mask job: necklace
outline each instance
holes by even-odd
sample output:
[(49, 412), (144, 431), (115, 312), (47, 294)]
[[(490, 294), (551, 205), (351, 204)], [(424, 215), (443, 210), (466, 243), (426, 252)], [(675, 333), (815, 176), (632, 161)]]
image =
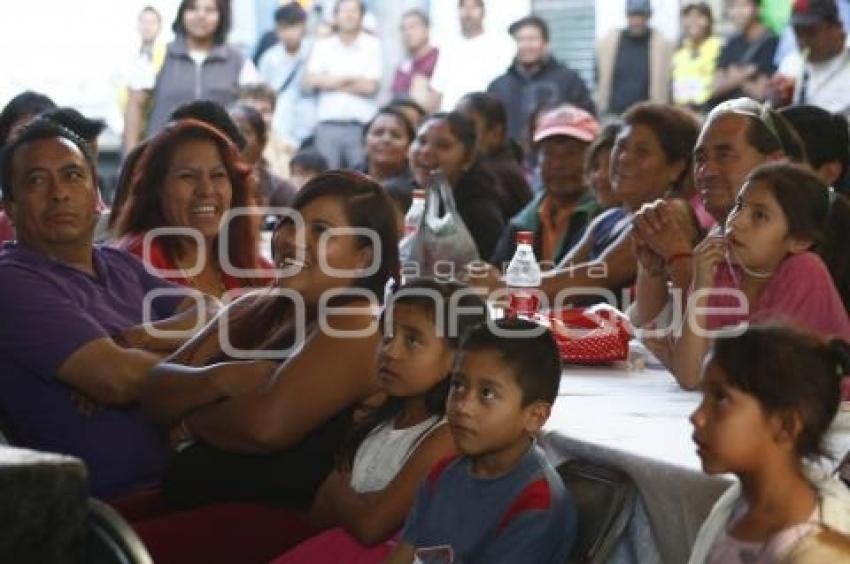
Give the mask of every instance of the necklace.
[(204, 294), (209, 294), (219, 298), (227, 292), (227, 289), (222, 279), (222, 274), (215, 268), (215, 274), (216, 286), (212, 292), (203, 290), (205, 289), (200, 288), (195, 277), (189, 275), (180, 262), (175, 260), (175, 264), (180, 271), (183, 278), (188, 284), (192, 288)]

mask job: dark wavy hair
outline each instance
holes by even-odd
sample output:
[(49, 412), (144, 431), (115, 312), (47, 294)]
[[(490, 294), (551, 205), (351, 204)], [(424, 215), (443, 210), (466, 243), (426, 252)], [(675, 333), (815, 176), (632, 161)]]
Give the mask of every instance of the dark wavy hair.
[[(480, 296), (466, 292), (453, 303), (452, 295), (467, 287), (457, 282), (442, 282), (430, 279), (417, 279), (403, 285), (390, 298), (384, 314), (396, 305), (407, 305), (415, 307), (435, 323), (438, 335), (442, 335), (447, 346), (456, 351), (462, 338), (468, 330), (486, 321), (487, 309), (486, 304)], [(381, 424), (391, 421), (401, 413), (406, 398), (390, 396), (383, 404), (372, 411), (352, 428), (341, 445), (337, 463), (338, 467), (343, 470), (351, 470), (359, 446)], [(425, 403), (429, 415), (442, 417), (445, 413), (449, 386), (449, 372), (442, 380), (425, 393)], [(427, 433), (430, 429), (426, 429), (423, 434)], [(382, 315), (382, 329), (384, 326)]]
[(797, 457), (814, 459), (827, 453), (821, 443), (836, 413), (840, 402), (840, 382), (843, 374), (850, 373), (850, 344), (837, 339), (827, 341), (781, 326), (751, 326), (740, 336), (721, 336), (715, 339), (709, 359), (721, 369), (730, 385), (754, 397), (766, 413), (779, 416), (790, 433), (795, 427), (794, 421), (797, 417), (803, 422), (794, 446)]
[[(168, 225), (163, 206), (163, 186), (175, 148), (185, 141), (203, 139), (211, 140), (217, 147), (232, 186), (231, 208), (249, 207), (255, 204), (255, 185), (251, 169), (240, 160), (237, 148), (223, 133), (208, 124), (192, 119), (186, 119), (168, 123), (157, 135), (146, 141), (146, 145), (136, 162), (130, 164), (132, 174), (125, 199), (114, 227), (116, 237), (145, 232), (154, 228)], [(228, 239), (231, 263), (240, 268), (248, 269), (257, 267), (258, 234), (250, 215), (240, 215), (229, 222)], [(179, 243), (176, 239), (162, 238), (164, 248), (171, 261), (179, 256)], [(242, 281), (246, 285), (252, 286), (261, 285), (264, 281), (247, 279)]]
[[(231, 27), (231, 6), (229, 0), (216, 0), (216, 4), (219, 12), (219, 21), (213, 37), (214, 44), (221, 45), (225, 43)], [(186, 11), (194, 7), (196, 0), (182, 0), (177, 11), (177, 13), (171, 27), (175, 35), (186, 36), (186, 29), (183, 20)]]

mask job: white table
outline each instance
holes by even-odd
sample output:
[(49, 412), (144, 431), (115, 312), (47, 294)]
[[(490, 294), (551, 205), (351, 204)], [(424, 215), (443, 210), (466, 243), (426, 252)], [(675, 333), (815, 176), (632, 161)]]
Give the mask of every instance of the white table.
[[(688, 419), (701, 400), (701, 393), (682, 391), (668, 372), (660, 369), (629, 370), (624, 364), (611, 367), (569, 367), (564, 370), (558, 398), (546, 427), (542, 445), (553, 462), (574, 457), (586, 458), (622, 469), (630, 475), (639, 489), (643, 510), (648, 518), (652, 539), (639, 539), (655, 545), (640, 553), (660, 555), (660, 562), (679, 564), (686, 561), (699, 528), (717, 498), (731, 484), (729, 476), (709, 476), (703, 473), (691, 439), (692, 428)], [(840, 456), (850, 448), (850, 413), (841, 412), (834, 423), (829, 443), (832, 451)]]

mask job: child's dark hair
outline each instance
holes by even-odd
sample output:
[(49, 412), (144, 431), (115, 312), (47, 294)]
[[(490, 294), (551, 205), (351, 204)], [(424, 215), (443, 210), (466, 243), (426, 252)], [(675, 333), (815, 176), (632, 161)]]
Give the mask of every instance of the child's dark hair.
[(794, 430), (795, 417), (799, 417), (802, 423), (795, 445), (796, 454), (801, 458), (815, 459), (826, 454), (821, 441), (837, 411), (841, 395), (840, 382), (843, 375), (850, 373), (850, 344), (837, 339), (827, 341), (780, 326), (751, 326), (743, 334), (736, 336), (721, 336), (715, 339), (710, 359), (723, 371), (729, 384), (755, 397), (766, 413), (780, 415), (788, 431)]
[(265, 122), (261, 113), (253, 107), (243, 102), (237, 102), (229, 107), (229, 114), (233, 120), (235, 116), (244, 118), (254, 131), (256, 136), (260, 141), (261, 145), (264, 145), (268, 139), (268, 132)]
[[(469, 329), (486, 321), (487, 311), (486, 303), (480, 296), (469, 291), (467, 286), (456, 282), (442, 282), (430, 279), (418, 279), (406, 283), (391, 296), (381, 320), (381, 327), (386, 330), (387, 321), (391, 320), (393, 306), (402, 304), (418, 308), (434, 320), (438, 337), (442, 336), (449, 347), (457, 349), (461, 338)], [(337, 464), (342, 470), (351, 470), (358, 448), (370, 433), (380, 425), (394, 418), (401, 412), (405, 398), (389, 397), (382, 405), (371, 412), (351, 430), (341, 446)], [(426, 393), (426, 406), (429, 413), (441, 417), (445, 414), (446, 401), (449, 388), (449, 374)], [(453, 299), (456, 293), (464, 291)]]
[(305, 170), (311, 171), (320, 174), (327, 171), (329, 167), (328, 163), (324, 156), (317, 150), (312, 148), (307, 148), (299, 150), (290, 161), (290, 168), (297, 166)]
[(67, 107), (48, 109), (40, 115), (51, 120), (69, 129), (74, 132), (89, 143), (96, 141), (99, 136), (107, 126), (106, 122), (100, 119), (94, 119), (88, 118), (75, 109)]
[(830, 162), (838, 162), (842, 167), (834, 187), (839, 188), (845, 187), (845, 183), (848, 179), (848, 163), (850, 163), (850, 132), (847, 119), (844, 115), (837, 113), (831, 113), (819, 107), (808, 105), (799, 105), (781, 109), (779, 113), (789, 121), (799, 135), (804, 145), (810, 164), (816, 169)]
[(458, 106), (464, 105), (483, 118), (487, 128), (501, 127), (503, 134), (507, 131), (507, 113), (504, 105), (500, 99), (493, 95), (485, 92), (478, 91), (465, 94), (459, 101)]
[(8, 137), (14, 125), (24, 118), (28, 117), (33, 118), (44, 111), (56, 108), (56, 104), (51, 99), (45, 95), (31, 90), (27, 90), (13, 97), (0, 112), (0, 149), (9, 141)]
[(168, 121), (177, 121), (183, 119), (194, 119), (211, 125), (226, 135), (236, 146), (241, 152), (245, 147), (246, 141), (226, 110), (223, 106), (211, 100), (202, 99), (186, 103), (174, 109), (169, 116)]
[(493, 351), (498, 353), (505, 364), (510, 367), (522, 392), (522, 405), (526, 406), (538, 401), (553, 404), (557, 396), (562, 369), (560, 352), (550, 331), (533, 322), (518, 318), (505, 318), (495, 321), (492, 325), (482, 324), (471, 330), (461, 342), (461, 352), (478, 351)]
[(846, 308), (850, 309), (850, 248), (843, 241), (850, 229), (850, 200), (828, 187), (814, 172), (803, 166), (786, 163), (771, 163), (760, 166), (749, 174), (748, 182), (762, 182), (769, 188), (785, 214), (790, 236), (800, 239), (808, 239), (813, 241), (812, 251), (816, 252), (825, 261)]
[(585, 151), (584, 162), (584, 168), (587, 173), (596, 167), (601, 151), (611, 151), (618, 136), (623, 126), (620, 122), (613, 122), (604, 126), (597, 137), (591, 143)]

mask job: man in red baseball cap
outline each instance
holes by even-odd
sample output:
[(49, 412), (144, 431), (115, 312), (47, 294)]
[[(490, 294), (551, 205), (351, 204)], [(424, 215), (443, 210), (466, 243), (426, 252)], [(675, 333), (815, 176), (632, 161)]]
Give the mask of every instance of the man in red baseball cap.
[[(790, 98), (774, 100), (781, 103), (809, 104), (850, 117), (850, 53), (846, 41), (846, 34), (842, 25), (835, 0), (794, 0), (791, 20), (801, 55), (786, 57), (780, 66), (774, 86), (777, 91), (783, 88), (793, 93)], [(793, 91), (790, 85), (793, 81)]]
[(584, 181), (584, 154), (588, 146), (600, 132), (600, 126), (593, 116), (580, 108), (565, 104), (541, 114), (532, 139), (538, 152), (543, 189), (529, 204), (513, 217), (505, 228), (490, 262), (498, 266), (511, 259), (515, 250), (515, 236), (518, 231), (530, 231), (534, 233), (534, 252), (543, 267), (557, 264), (582, 235), (587, 225), (600, 209)]

